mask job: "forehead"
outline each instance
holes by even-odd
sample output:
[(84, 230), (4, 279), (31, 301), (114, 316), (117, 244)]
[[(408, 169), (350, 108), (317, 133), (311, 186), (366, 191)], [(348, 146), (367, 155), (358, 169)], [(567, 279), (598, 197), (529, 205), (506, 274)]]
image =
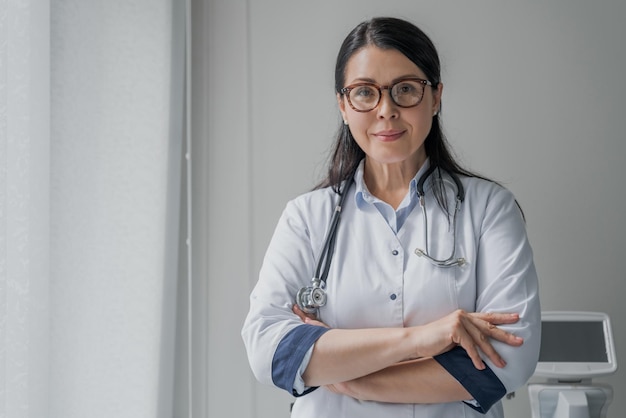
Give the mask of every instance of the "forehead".
[(363, 48), (356, 52), (347, 62), (345, 73), (345, 81), (347, 85), (353, 82), (366, 80), (376, 82), (381, 84), (388, 83), (400, 77), (409, 76), (424, 78), (426, 77), (423, 71), (403, 54), (397, 50), (393, 49), (382, 49), (371, 45)]

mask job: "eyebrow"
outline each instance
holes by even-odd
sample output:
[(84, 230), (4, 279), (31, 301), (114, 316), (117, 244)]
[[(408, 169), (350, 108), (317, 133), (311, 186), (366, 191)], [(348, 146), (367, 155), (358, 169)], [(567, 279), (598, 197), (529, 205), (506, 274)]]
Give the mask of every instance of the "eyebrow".
[[(414, 74), (407, 74), (395, 78), (388, 84), (391, 85), (397, 82), (398, 81), (409, 78), (414, 78), (425, 79), (424, 77)], [(370, 83), (374, 84), (378, 84), (374, 79), (366, 77), (359, 77), (355, 79), (349, 84), (352, 84), (362, 82)]]

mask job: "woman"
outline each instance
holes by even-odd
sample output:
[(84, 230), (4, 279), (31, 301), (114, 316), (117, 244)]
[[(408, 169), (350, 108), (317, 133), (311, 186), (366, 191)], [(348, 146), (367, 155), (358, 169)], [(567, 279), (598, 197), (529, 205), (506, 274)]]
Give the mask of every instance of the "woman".
[[(451, 156), (439, 123), (442, 89), (439, 60), (434, 45), (422, 31), (406, 21), (392, 18), (378, 18), (359, 24), (346, 38), (338, 54), (335, 75), (337, 99), (343, 120), (326, 180), (315, 190), (288, 202), (268, 248), (242, 332), (252, 369), (259, 380), (282, 388), (297, 396), (292, 417), (435, 417), (504, 416), (500, 398), (524, 384), (534, 371), (539, 351), (540, 311), (536, 273), (522, 215), (511, 192), (460, 167)], [(329, 228), (340, 194), (344, 198), (335, 237), (328, 253), (332, 258), (327, 275), (316, 273), (317, 260), (322, 256)], [(324, 278), (310, 284), (313, 276)]]

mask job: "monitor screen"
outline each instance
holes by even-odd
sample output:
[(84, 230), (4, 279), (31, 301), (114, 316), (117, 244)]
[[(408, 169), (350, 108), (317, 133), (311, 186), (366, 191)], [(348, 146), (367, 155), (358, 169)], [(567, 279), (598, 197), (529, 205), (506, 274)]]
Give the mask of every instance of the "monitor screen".
[(608, 362), (602, 321), (544, 321), (542, 324), (542, 338), (539, 361), (560, 362)]
[(609, 319), (606, 314), (593, 312), (543, 312), (542, 317), (542, 335), (539, 362), (534, 375), (556, 378), (588, 378), (613, 373), (617, 368), (614, 352), (612, 334)]

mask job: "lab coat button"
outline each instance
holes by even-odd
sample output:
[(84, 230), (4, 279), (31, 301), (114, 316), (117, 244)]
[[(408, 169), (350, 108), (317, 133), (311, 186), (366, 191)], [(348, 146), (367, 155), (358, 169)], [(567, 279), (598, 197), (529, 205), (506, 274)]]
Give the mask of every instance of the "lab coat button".
[(393, 250), (392, 253), (392, 255), (396, 256), (400, 253), (396, 250)]
[(396, 294), (391, 294), (390, 297), (391, 300), (396, 300), (397, 296)]

